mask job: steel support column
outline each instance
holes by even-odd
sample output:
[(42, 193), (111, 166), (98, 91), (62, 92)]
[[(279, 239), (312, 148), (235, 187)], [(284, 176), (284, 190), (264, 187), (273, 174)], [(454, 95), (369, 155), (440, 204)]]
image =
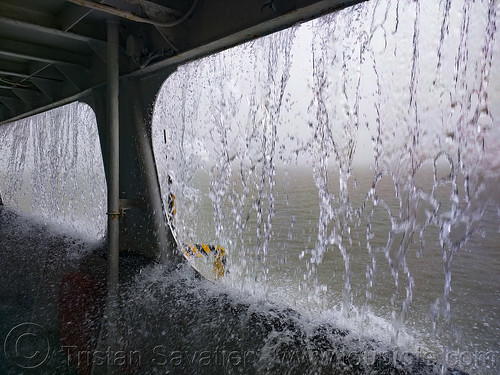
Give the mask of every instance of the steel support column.
[[(119, 252), (132, 252), (149, 258), (153, 260), (161, 260), (174, 267), (180, 261), (170, 228), (166, 223), (166, 214), (162, 202), (160, 187), (153, 154), (151, 134), (152, 118), (152, 110), (156, 96), (164, 81), (174, 70), (170, 69), (141, 80), (133, 79), (121, 79), (119, 87), (119, 147), (120, 151), (119, 176), (119, 208), (121, 212), (119, 223)], [(110, 137), (107, 115), (107, 107), (108, 103), (106, 89), (93, 90), (92, 96), (86, 98), (86, 102), (93, 108), (96, 115), (109, 195), (112, 189), (112, 177), (116, 170), (112, 170), (109, 151)], [(108, 201), (109, 209), (113, 208)]]
[[(156, 259), (161, 260), (170, 267), (174, 267), (184, 259), (178, 251), (171, 231), (166, 222), (166, 212), (163, 206), (157, 169), (153, 151), (151, 134), (152, 128), (152, 108), (157, 94), (165, 79), (169, 76), (170, 72), (159, 75), (151, 75), (150, 79), (136, 80), (125, 80), (121, 82), (121, 90), (134, 93), (134, 95), (128, 95), (121, 108), (122, 123), (135, 137), (135, 146), (139, 163), (142, 186), (141, 190), (149, 219), (150, 225), (154, 230), (153, 235), (155, 242), (151, 244), (153, 248), (151, 254)], [(122, 119), (124, 114), (127, 119)], [(125, 185), (122, 190), (126, 189)]]

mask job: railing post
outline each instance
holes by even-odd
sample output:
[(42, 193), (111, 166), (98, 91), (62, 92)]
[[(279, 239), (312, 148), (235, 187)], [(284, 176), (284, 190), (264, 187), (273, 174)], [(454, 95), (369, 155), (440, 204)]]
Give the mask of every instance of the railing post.
[[(98, 346), (103, 344), (102, 339), (109, 350), (116, 350), (117, 341), (116, 336), (116, 331), (118, 300), (119, 268), (119, 246), (120, 216), (119, 197), (120, 191), (119, 186), (120, 156), (119, 151), (120, 147), (119, 136), (119, 44), (118, 22), (108, 21), (107, 26), (107, 96), (106, 100), (107, 106), (108, 152), (108, 255), (108, 268), (107, 301), (105, 315), (101, 327)], [(106, 369), (106, 375), (116, 374), (117, 370), (113, 363), (108, 362)], [(105, 368), (99, 369), (93, 366), (92, 375), (100, 374)]]
[(119, 279), (119, 221), (120, 217), (119, 206), (119, 100), (119, 44), (118, 25), (116, 22), (108, 21), (107, 28), (107, 112), (109, 139), (108, 151), (109, 155), (108, 212), (108, 294), (111, 302), (116, 297), (117, 287)]

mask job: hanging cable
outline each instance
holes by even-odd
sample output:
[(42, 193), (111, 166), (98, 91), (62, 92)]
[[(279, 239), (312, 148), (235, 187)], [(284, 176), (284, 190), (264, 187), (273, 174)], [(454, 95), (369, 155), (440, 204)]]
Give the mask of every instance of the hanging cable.
[(193, 0), (191, 7), (184, 16), (179, 19), (175, 21), (167, 22), (156, 21), (148, 18), (141, 17), (131, 12), (124, 10), (118, 9), (114, 7), (107, 5), (98, 3), (88, 0), (66, 0), (69, 2), (92, 9), (108, 13), (123, 18), (133, 21), (137, 22), (150, 24), (159, 27), (173, 27), (178, 25), (185, 21), (193, 12), (197, 4), (198, 0)]
[(21, 87), (24, 88), (28, 88), (31, 86), (28, 84), (24, 84), (20, 82), (15, 81), (3, 78), (0, 77), (0, 82), (7, 84), (8, 84), (12, 87), (11, 88)]

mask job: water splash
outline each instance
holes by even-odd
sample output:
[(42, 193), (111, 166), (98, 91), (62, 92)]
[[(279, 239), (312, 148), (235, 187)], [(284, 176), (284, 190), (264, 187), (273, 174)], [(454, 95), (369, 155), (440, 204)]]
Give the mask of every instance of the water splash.
[(56, 223), (61, 229), (79, 232), (90, 238), (100, 238), (104, 236), (106, 220), (105, 215), (106, 186), (95, 117), (91, 108), (85, 104), (75, 103), (0, 127), (0, 190), (5, 205), (29, 214), (46, 221)]
[[(175, 192), (178, 216), (174, 219), (178, 237), (187, 242), (204, 242), (211, 241), (229, 248), (241, 249), (241, 258), (250, 263), (243, 273), (254, 280), (262, 280), (266, 286), (268, 275), (267, 256), (273, 229), (273, 220), (275, 213), (275, 197), (274, 193), (276, 161), (280, 156), (277, 134), (281, 108), (287, 105), (288, 100), (285, 91), (289, 75), (291, 57), (288, 52), (293, 39), (294, 29), (228, 51), (225, 55), (216, 55), (182, 69), (179, 74), (168, 80), (164, 89), (160, 94), (153, 124), (156, 159), (164, 173), (160, 181), (165, 193), (169, 174), (173, 179), (172, 187)], [(182, 104), (172, 111), (163, 105), (172, 95), (182, 97)], [(208, 215), (202, 213), (207, 204), (199, 190), (209, 191), (205, 198), (209, 198), (213, 208)], [(239, 78), (239, 69), (246, 69), (247, 75)], [(254, 85), (255, 82), (266, 82), (266, 85)], [(201, 171), (209, 171), (204, 177)]]
[[(167, 81), (157, 103), (154, 127), (155, 152), (161, 174), (174, 176), (173, 188), (179, 202), (175, 226), (181, 237), (191, 241), (210, 241), (227, 246), (230, 256), (228, 283), (286, 300), (299, 308), (340, 311), (340, 320), (356, 319), (367, 332), (374, 313), (390, 320), (392, 342), (399, 343), (406, 327), (414, 325), (448, 349), (463, 342), (452, 313), (453, 290), (452, 273), (458, 258), (471, 248), (478, 249), (478, 236), (499, 216), (489, 215), (498, 208), (499, 156), (500, 113), (494, 103), (499, 101), (498, 3), (494, 1), (462, 1), (418, 2), (402, 0), (368, 2), (185, 66)], [(491, 242), (499, 232), (488, 230)], [(495, 345), (491, 334), (484, 342)]]

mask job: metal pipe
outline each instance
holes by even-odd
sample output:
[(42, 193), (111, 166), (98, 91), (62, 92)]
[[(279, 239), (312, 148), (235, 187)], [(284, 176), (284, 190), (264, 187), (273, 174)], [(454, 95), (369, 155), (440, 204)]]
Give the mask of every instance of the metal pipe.
[(191, 7), (188, 11), (183, 17), (178, 20), (170, 22), (164, 22), (156, 21), (151, 19), (138, 16), (131, 12), (124, 10), (115, 8), (111, 6), (97, 3), (89, 0), (66, 0), (69, 2), (82, 6), (104, 12), (123, 18), (131, 20), (137, 22), (150, 24), (159, 27), (173, 27), (178, 25), (185, 21), (192, 13), (196, 6), (198, 0), (193, 0)]
[[(114, 347), (116, 344), (114, 338), (114, 331), (113, 326), (116, 321), (116, 314), (115, 314), (118, 297), (119, 271), (119, 222), (121, 213), (119, 207), (119, 36), (118, 23), (114, 21), (108, 21), (107, 28), (107, 111), (109, 142), (109, 172), (108, 195), (108, 289), (107, 316), (106, 328), (108, 347)], [(107, 375), (114, 373), (113, 366), (108, 364)]]
[(119, 45), (118, 24), (115, 22), (108, 22), (107, 27), (107, 37), (108, 41), (107, 50), (107, 82), (108, 86), (107, 95), (107, 109), (109, 145), (108, 143), (109, 163), (108, 201), (108, 295), (112, 301), (116, 296), (119, 277), (118, 271), (119, 261), (119, 220), (120, 216), (119, 207), (119, 100), (119, 55), (118, 57)]
[[(109, 350), (114, 350), (116, 346), (116, 340), (114, 335), (117, 318), (116, 311), (118, 296), (119, 270), (119, 219), (121, 215), (119, 208), (119, 86), (119, 42), (118, 23), (114, 21), (108, 21), (107, 26), (107, 117), (108, 139), (108, 172), (107, 176), (108, 194), (108, 275), (106, 312), (100, 326), (97, 348), (101, 348), (103, 344)], [(93, 361), (91, 369), (91, 375), (102, 374), (104, 369), (100, 367)], [(106, 368), (106, 375), (117, 373), (113, 363), (108, 362)]]
[(178, 10), (161, 5), (159, 5), (156, 3), (150, 1), (144, 0), (122, 0), (127, 3), (135, 5), (140, 5), (145, 12), (147, 13), (147, 9), (153, 10), (157, 10), (167, 12), (177, 17), (181, 17), (183, 16), (182, 12), (178, 11)]

